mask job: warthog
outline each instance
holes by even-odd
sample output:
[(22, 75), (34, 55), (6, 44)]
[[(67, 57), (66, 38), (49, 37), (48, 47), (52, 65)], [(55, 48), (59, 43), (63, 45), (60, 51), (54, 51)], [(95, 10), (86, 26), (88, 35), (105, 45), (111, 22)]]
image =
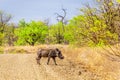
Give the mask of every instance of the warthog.
[(36, 59), (38, 64), (40, 64), (40, 61), (41, 57), (48, 57), (47, 65), (48, 63), (49, 65), (50, 58), (52, 58), (56, 66), (57, 64), (55, 58), (58, 57), (61, 59), (64, 59), (64, 57), (61, 52), (58, 48), (54, 49), (39, 49), (37, 53), (37, 58)]

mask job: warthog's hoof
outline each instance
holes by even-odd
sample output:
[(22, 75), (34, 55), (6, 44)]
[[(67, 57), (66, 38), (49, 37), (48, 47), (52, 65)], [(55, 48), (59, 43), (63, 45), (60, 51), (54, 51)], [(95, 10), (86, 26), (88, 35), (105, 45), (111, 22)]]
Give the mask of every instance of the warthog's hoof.
[(40, 63), (36, 63), (39, 65), (40, 65)]
[(36, 58), (36, 60), (41, 60), (38, 58)]

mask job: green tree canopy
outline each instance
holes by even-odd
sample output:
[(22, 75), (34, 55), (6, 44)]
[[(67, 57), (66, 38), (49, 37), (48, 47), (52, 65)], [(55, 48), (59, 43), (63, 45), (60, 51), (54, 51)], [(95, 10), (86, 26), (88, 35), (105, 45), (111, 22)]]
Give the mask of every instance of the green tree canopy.
[(25, 21), (20, 21), (19, 25), (20, 27), (16, 30), (16, 34), (18, 37), (18, 39), (16, 43), (20, 45), (27, 44), (31, 45), (35, 45), (36, 42), (40, 43), (44, 43), (45, 41), (46, 36), (48, 32), (48, 26), (44, 25), (46, 24), (41, 21), (32, 21), (29, 23), (23, 22)]

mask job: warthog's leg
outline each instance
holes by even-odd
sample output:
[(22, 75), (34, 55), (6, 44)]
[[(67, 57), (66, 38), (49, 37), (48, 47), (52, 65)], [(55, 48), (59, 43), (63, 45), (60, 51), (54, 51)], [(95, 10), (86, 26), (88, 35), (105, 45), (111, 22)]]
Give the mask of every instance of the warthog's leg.
[(55, 58), (56, 57), (52, 57), (52, 58), (54, 62), (56, 66), (57, 64)]
[(41, 57), (37, 57), (36, 60), (37, 60), (37, 64), (39, 64), (40, 66), (40, 61)]
[(48, 65), (51, 57), (49, 55), (47, 64)]

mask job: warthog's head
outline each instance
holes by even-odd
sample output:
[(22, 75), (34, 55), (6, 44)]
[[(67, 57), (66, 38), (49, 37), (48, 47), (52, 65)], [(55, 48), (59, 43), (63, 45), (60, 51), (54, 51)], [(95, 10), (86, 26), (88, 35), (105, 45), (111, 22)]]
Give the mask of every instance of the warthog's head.
[(61, 52), (57, 47), (56, 49), (55, 49), (57, 54), (60, 59), (64, 59), (64, 57)]

